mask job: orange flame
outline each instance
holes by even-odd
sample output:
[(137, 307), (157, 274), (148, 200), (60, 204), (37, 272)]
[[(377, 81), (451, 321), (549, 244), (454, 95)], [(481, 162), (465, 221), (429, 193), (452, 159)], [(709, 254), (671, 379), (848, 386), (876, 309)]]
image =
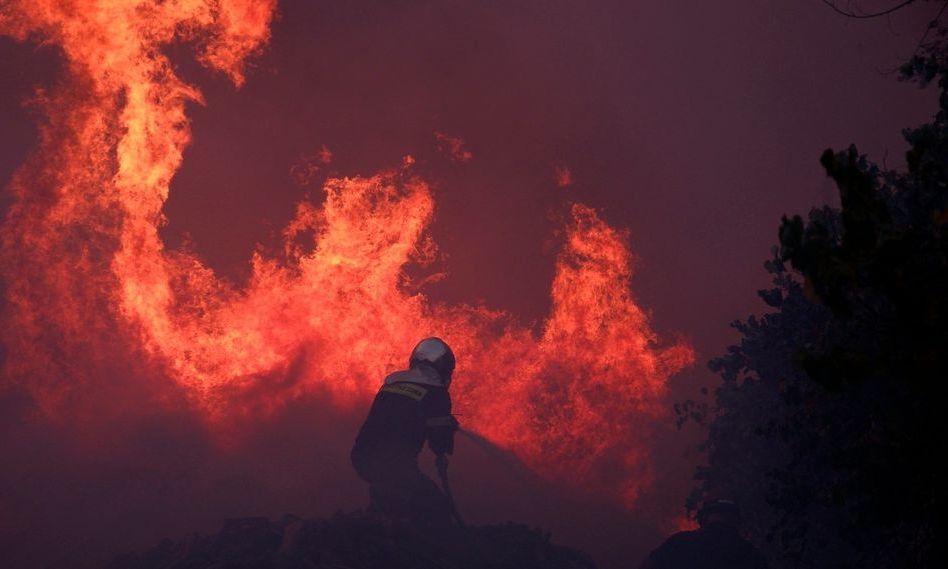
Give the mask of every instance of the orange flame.
[(682, 341), (663, 348), (628, 288), (633, 269), (625, 235), (604, 223), (591, 208), (575, 204), (552, 287), (553, 308), (539, 336), (504, 314), (481, 307), (433, 305), (422, 293), (407, 291), (404, 267), (431, 260), (435, 248), (426, 234), (435, 206), (429, 187), (406, 166), (369, 177), (329, 179), (321, 206), (303, 201), (284, 233), (284, 259), (254, 254), (250, 282), (240, 290), (221, 280), (191, 252), (167, 250), (158, 235), (171, 182), (191, 137), (185, 104), (202, 101), (199, 90), (179, 80), (160, 48), (173, 41), (197, 40), (200, 62), (242, 84), (246, 59), (268, 42), (273, 0), (117, 0), (79, 3), (63, 0), (5, 3), (0, 12), (0, 34), (58, 45), (68, 66), (68, 81), (55, 92), (36, 96), (47, 112), (37, 153), (17, 172), (10, 189), (16, 199), (3, 226), (3, 268), (9, 307), (4, 317), (4, 342), (10, 352), (2, 381), (26, 387), (50, 415), (63, 408), (70, 392), (95, 381), (95, 373), (117, 350), (140, 351), (143, 361), (157, 363), (214, 425), (225, 427), (233, 413), (265, 414), (289, 399), (318, 391), (330, 394), (337, 405), (365, 405), (385, 373), (403, 365), (407, 349), (422, 336), (440, 334), (460, 356), (454, 397), (466, 424), (553, 478), (621, 492), (631, 502), (650, 477), (645, 426), (663, 413), (661, 402), (667, 378), (693, 361), (692, 349)]

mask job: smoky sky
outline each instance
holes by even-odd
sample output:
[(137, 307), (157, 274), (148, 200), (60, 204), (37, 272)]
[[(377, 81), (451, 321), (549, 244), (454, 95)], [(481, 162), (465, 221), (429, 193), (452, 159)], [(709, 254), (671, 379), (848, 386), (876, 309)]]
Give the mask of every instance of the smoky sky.
[[(162, 236), (172, 248), (186, 243), (222, 275), (239, 283), (249, 273), (249, 258), (257, 246), (273, 246), (301, 197), (318, 194), (324, 176), (368, 175), (414, 156), (418, 173), (434, 185), (437, 206), (432, 232), (447, 277), (424, 288), (436, 303), (478, 303), (508, 311), (525, 323), (539, 322), (547, 312), (560, 230), (570, 201), (597, 208), (610, 224), (627, 229), (637, 265), (631, 288), (661, 334), (685, 336), (697, 349), (698, 365), (672, 379), (671, 403), (715, 382), (703, 364), (736, 338), (728, 322), (763, 309), (754, 292), (768, 283), (761, 264), (770, 254), (780, 217), (837, 199), (817, 160), (822, 150), (852, 144), (893, 168), (903, 164), (902, 128), (924, 122), (934, 111), (934, 94), (897, 81), (894, 69), (910, 55), (938, 6), (919, 3), (888, 18), (855, 22), (835, 15), (819, 1), (649, 2), (319, 2), (281, 0), (269, 47), (255, 59), (242, 89), (196, 65), (186, 45), (167, 48), (183, 78), (201, 87), (206, 103), (190, 105), (193, 139), (171, 189)], [(200, 425), (165, 412), (136, 420), (133, 432), (100, 460), (71, 447), (66, 427), (23, 428), (24, 405), (12, 396), (4, 398), (4, 459), (9, 487), (1, 512), (3, 533), (43, 545), (44, 517), (61, 511), (75, 534), (60, 536), (59, 562), (84, 544), (82, 512), (121, 486), (99, 521), (114, 532), (116, 519), (151, 520), (144, 530), (96, 539), (93, 556), (147, 543), (161, 532), (213, 527), (222, 517), (293, 512), (319, 514), (351, 506), (362, 494), (343, 459), (350, 440), (333, 440), (326, 433), (353, 431), (359, 418), (347, 416), (313, 419), (302, 409), (290, 409), (238, 457), (217, 449)], [(0, 38), (0, 179), (5, 184), (34, 147), (38, 113), (25, 101), (61, 80), (62, 62), (54, 49)], [(659, 537), (659, 530), (581, 496), (559, 498), (585, 520), (572, 533), (549, 507), (538, 513), (529, 496), (508, 500), (511, 512), (554, 525), (575, 542), (595, 548), (598, 535), (601, 560), (630, 563)], [(655, 455), (659, 481), (641, 510), (657, 518), (680, 509), (698, 453), (690, 450), (696, 433), (678, 435), (670, 424)], [(470, 467), (456, 482), (461, 496), (494, 483), (518, 493), (505, 467), (476, 467), (478, 449), (466, 445)], [(333, 155), (306, 184), (293, 174), (325, 146)], [(451, 159), (435, 133), (462, 140), (470, 160)], [(606, 527), (643, 531), (632, 552), (617, 545), (623, 537), (603, 532)], [(32, 509), (40, 513), (18, 522), (9, 516)], [(281, 468), (296, 456), (306, 456), (296, 470)], [(568, 169), (570, 184), (559, 185), (556, 172)], [(257, 496), (230, 509), (234, 496)], [(183, 506), (210, 495), (212, 505)], [(315, 491), (321, 484), (344, 490)]]

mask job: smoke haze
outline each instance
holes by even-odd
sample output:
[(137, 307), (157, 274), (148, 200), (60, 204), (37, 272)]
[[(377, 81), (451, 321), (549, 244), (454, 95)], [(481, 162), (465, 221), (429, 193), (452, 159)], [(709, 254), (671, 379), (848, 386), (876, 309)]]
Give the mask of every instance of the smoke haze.
[[(460, 439), (452, 473), (460, 505), (473, 522), (513, 519), (550, 528), (563, 542), (588, 549), (608, 565), (634, 564), (676, 521), (694, 457), (673, 434), (668, 403), (708, 382), (700, 362), (724, 346), (728, 321), (749, 311), (778, 215), (829, 199), (816, 158), (823, 147), (867, 139), (876, 153), (897, 143), (881, 136), (913, 121), (914, 95), (870, 69), (888, 56), (866, 50), (823, 11), (746, 5), (705, 13), (655, 5), (545, 3), (460, 5), (420, 2), (345, 4), (241, 2), (119, 2), (95, 8), (52, 2), (2, 3), (0, 50), (4, 80), (3, 205), (3, 390), (0, 396), (0, 549), (17, 566), (77, 567), (191, 531), (214, 531), (225, 517), (324, 514), (363, 505), (366, 491), (348, 467), (348, 448), (381, 376), (402, 365), (414, 340), (436, 332), (449, 340), (461, 358), (455, 400), (461, 423), (498, 445), (494, 452)], [(863, 75), (819, 57), (820, 50), (857, 53)], [(863, 132), (866, 114), (878, 115), (877, 131)]]

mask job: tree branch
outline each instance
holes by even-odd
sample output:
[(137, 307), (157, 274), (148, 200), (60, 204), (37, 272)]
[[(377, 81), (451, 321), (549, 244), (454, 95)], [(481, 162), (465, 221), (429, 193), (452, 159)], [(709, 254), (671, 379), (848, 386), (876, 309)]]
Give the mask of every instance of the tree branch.
[(906, 6), (915, 2), (917, 0), (906, 0), (896, 6), (880, 12), (868, 14), (859, 14), (852, 12), (848, 12), (839, 8), (832, 0), (822, 0), (824, 4), (825, 4), (841, 15), (852, 18), (863, 19), (873, 18), (890, 14)]

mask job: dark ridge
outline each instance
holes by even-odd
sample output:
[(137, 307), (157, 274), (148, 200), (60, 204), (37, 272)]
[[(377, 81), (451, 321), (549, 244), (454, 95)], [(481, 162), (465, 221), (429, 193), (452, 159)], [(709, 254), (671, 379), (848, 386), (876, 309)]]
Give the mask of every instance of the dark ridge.
[(107, 569), (408, 569), (594, 569), (594, 564), (586, 553), (551, 543), (550, 534), (515, 523), (457, 528), (419, 529), (407, 524), (358, 513), (338, 513), (327, 519), (302, 519), (288, 514), (277, 522), (260, 517), (228, 520), (217, 535), (203, 536), (194, 534), (178, 541), (167, 539), (145, 552), (121, 555), (108, 565)]

